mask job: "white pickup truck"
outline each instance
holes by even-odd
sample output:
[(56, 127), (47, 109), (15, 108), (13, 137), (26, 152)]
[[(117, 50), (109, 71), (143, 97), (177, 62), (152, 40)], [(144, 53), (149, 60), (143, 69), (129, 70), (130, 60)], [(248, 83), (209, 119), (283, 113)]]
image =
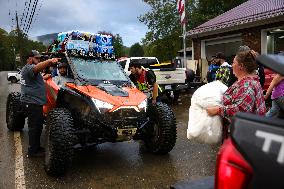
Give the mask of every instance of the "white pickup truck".
[(131, 57), (129, 58), (124, 58), (119, 60), (120, 63), (123, 68), (128, 75), (130, 75), (129, 67), (129, 63), (133, 61), (137, 62), (143, 66), (144, 68), (148, 68), (154, 71), (156, 78), (157, 82), (162, 89), (164, 94), (170, 99), (174, 101), (177, 101), (181, 90), (187, 88), (186, 83), (186, 69), (184, 68), (173, 68), (170, 63), (164, 64), (160, 64), (157, 58), (155, 57)]
[(18, 69), (18, 72), (9, 72), (7, 75), (7, 80), (10, 81), (12, 82), (10, 83), (18, 83), (16, 82), (20, 81), (21, 75), (21, 71), (22, 70)]

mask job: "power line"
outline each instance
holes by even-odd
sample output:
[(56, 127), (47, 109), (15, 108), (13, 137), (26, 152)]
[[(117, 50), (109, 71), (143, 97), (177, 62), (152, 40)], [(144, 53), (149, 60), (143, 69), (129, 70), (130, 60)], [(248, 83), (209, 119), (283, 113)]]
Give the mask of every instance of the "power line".
[(32, 26), (34, 25), (37, 20), (38, 17), (43, 4), (43, 0), (41, 0), (40, 5), (37, 12), (35, 16), (35, 18), (31, 25), (31, 30), (33, 27)]
[[(25, 6), (22, 14), (20, 26), (22, 26), (23, 22), (23, 19), (25, 15), (27, 8), (28, 0), (26, 0), (24, 4), (24, 6)], [(27, 13), (28, 13), (28, 12), (27, 11)]]
[(32, 8), (32, 12), (28, 23), (29, 24), (27, 30), (26, 29), (26, 34), (28, 34), (31, 24), (33, 20), (34, 15), (38, 2), (38, 0), (35, 0), (34, 4)]
[(32, 6), (31, 12), (28, 20), (27, 25), (25, 29), (25, 31), (27, 34), (30, 27), (32, 19), (33, 19), (36, 6), (36, 5), (38, 1), (39, 0), (35, 0)]
[(12, 16), (13, 13), (11, 12), (13, 12), (10, 7), (11, 2), (12, 1), (8, 0), (9, 11), (8, 14), (10, 18), (11, 23), (10, 27), (11, 25), (11, 32), (13, 30), (14, 26), (14, 16)]
[(27, 26), (26, 23), (27, 25), (27, 18), (29, 14), (32, 0), (30, 0), (29, 3), (26, 16), (25, 17), (24, 25), (23, 30), (24, 31)]
[[(11, 21), (11, 30), (13, 30), (14, 29), (16, 25), (16, 21), (15, 18), (19, 19), (18, 20), (17, 25), (18, 29), (21, 28), (20, 30), (24, 31), (22, 32), (28, 34), (33, 25), (37, 19), (38, 17), (43, 4), (43, 0), (25, 0), (24, 5), (22, 8), (17, 4), (19, 4), (18, 0), (7, 0), (8, 2), (9, 10), (8, 14)], [(22, 16), (18, 16), (19, 10), (17, 9), (22, 9), (22, 11), (19, 11), (23, 14), (19, 14)], [(14, 14), (15, 11), (15, 16)]]

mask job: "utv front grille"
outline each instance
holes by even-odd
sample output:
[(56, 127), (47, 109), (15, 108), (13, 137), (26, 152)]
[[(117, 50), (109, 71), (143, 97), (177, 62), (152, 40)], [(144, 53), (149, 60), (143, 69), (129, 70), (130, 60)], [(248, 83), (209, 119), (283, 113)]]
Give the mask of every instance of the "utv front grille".
[(131, 128), (138, 127), (140, 123), (144, 118), (145, 120), (145, 112), (137, 112), (135, 109), (131, 108), (124, 108), (113, 112), (109, 112), (105, 113), (105, 120), (111, 127), (118, 128)]

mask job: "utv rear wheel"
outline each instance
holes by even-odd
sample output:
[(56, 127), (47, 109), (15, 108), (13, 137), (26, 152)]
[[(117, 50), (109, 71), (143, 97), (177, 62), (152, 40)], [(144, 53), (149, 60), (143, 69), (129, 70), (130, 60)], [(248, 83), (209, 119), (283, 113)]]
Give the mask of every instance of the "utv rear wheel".
[(23, 129), (25, 124), (25, 117), (21, 101), (20, 102), (20, 98), (21, 94), (17, 92), (13, 92), (8, 95), (6, 107), (6, 118), (7, 128), (12, 131), (19, 131)]
[(74, 133), (74, 128), (73, 119), (71, 114), (69, 110), (62, 108), (54, 108), (48, 115), (46, 124), (47, 128), (47, 146), (45, 160), (45, 169), (48, 174), (57, 176), (62, 175), (65, 173), (71, 161), (74, 152), (73, 147), (76, 141), (76, 137)]
[(149, 150), (153, 153), (158, 154), (165, 154), (171, 151), (175, 145), (176, 141), (177, 132), (176, 129), (176, 120), (174, 114), (171, 109), (167, 104), (161, 103), (157, 103), (156, 106), (149, 106), (148, 111), (148, 115), (150, 119), (150, 121), (149, 125), (145, 128), (144, 137), (144, 141), (147, 148)]

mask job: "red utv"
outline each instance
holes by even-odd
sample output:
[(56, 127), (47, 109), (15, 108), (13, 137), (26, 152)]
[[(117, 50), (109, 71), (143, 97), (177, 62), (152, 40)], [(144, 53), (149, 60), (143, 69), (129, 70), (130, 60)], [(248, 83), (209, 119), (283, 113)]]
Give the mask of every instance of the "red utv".
[[(170, 107), (163, 103), (157, 103), (155, 107), (148, 102), (145, 94), (141, 92), (135, 87), (121, 67), (116, 61), (108, 59), (90, 57), (72, 56), (66, 52), (50, 54), (54, 57), (61, 58), (61, 62), (66, 62), (68, 65), (68, 76), (74, 80), (61, 87), (57, 86), (52, 79), (46, 80), (46, 87), (48, 103), (44, 106), (44, 113), (46, 120), (47, 142), (45, 162), (45, 169), (48, 174), (57, 175), (61, 175), (65, 173), (68, 166), (72, 160), (72, 156), (77, 148), (82, 148), (106, 142), (116, 142), (132, 140), (143, 140), (148, 150), (156, 154), (166, 154), (172, 150), (176, 141), (176, 122), (174, 114)], [(12, 93), (8, 95), (7, 106), (6, 119), (8, 130), (20, 130), (24, 127), (26, 114), (22, 111), (20, 100), (20, 93)]]

